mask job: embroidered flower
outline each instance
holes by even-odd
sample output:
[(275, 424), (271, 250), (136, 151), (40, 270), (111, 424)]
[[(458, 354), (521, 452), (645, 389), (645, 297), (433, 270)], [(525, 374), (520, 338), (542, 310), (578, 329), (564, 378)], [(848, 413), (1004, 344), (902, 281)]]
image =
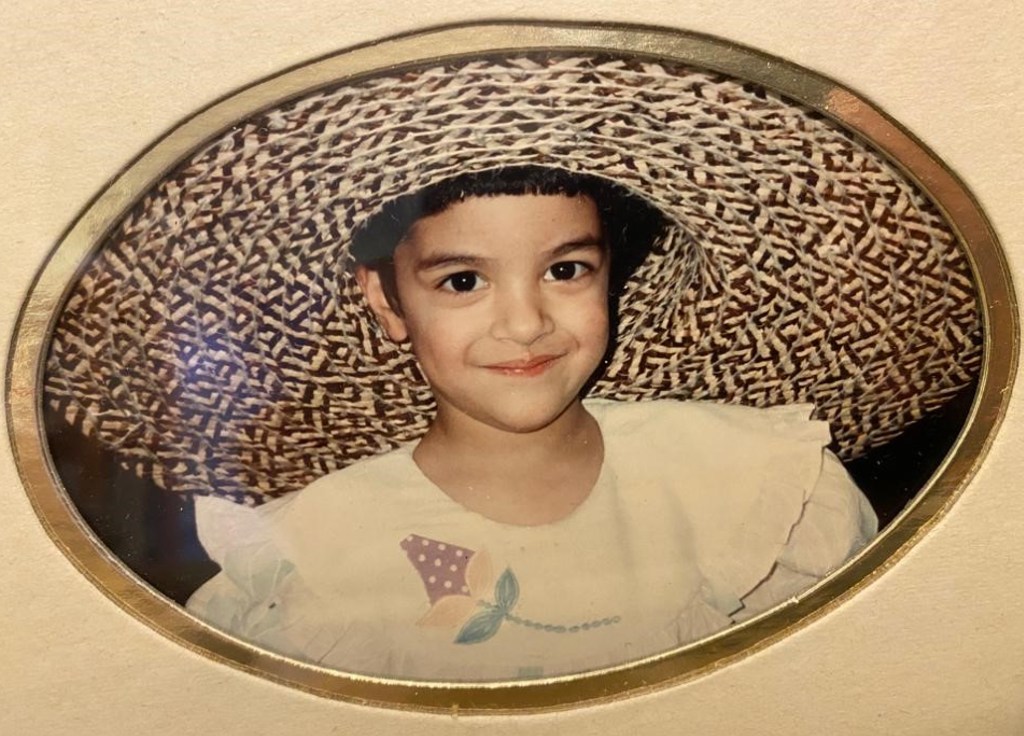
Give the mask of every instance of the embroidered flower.
[[(519, 598), (519, 583), (513, 571), (507, 567), (494, 582), (490, 557), (485, 550), (476, 551), (413, 534), (399, 543), (423, 581), (431, 607), (416, 624), (420, 626), (441, 627), (461, 626), (454, 640), (458, 645), (484, 642), (496, 634), (504, 621), (540, 631), (556, 633), (575, 633), (621, 622), (619, 615), (572, 625), (546, 624), (520, 617), (513, 612)], [(489, 601), (487, 597), (493, 581), (493, 596)]]
[(410, 561), (419, 573), (432, 606), (417, 623), (421, 626), (440, 627), (455, 627), (465, 621), (478, 607), (478, 601), (488, 592), (493, 580), (492, 566), (487, 550), (476, 551), (413, 534), (407, 537), (400, 544)]
[(484, 610), (474, 615), (463, 625), (455, 639), (456, 643), (465, 644), (481, 642), (491, 638), (498, 630), (505, 619), (516, 620), (512, 615), (512, 611), (518, 599), (519, 591), (518, 581), (510, 569), (506, 568), (495, 584), (494, 596), (495, 600), (493, 604), (482, 602)]

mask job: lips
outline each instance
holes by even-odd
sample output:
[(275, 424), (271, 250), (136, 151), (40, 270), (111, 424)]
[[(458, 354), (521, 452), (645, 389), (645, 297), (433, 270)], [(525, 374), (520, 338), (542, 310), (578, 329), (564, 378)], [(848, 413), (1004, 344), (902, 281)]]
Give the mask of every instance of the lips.
[(562, 356), (558, 355), (534, 356), (524, 359), (486, 365), (485, 369), (503, 375), (528, 377), (542, 374)]

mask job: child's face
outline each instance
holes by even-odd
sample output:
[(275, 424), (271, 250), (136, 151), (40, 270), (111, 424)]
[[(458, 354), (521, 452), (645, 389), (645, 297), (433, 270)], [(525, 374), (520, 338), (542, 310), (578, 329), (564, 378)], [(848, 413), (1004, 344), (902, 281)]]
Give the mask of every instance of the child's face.
[(386, 302), (377, 272), (361, 269), (358, 276), (371, 304), (391, 338), (397, 341), (408, 339), (438, 402), (438, 421), (480, 423), (505, 431), (528, 432), (546, 427), (577, 401), (581, 388), (600, 363), (608, 342), (608, 258), (596, 205), (589, 197), (511, 195), (468, 199), (417, 222), (395, 252), (393, 264), (401, 314)]

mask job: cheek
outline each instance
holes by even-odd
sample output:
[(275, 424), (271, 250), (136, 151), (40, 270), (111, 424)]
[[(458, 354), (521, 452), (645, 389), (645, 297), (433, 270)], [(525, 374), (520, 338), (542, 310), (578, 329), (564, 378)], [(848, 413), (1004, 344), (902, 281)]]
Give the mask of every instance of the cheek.
[(573, 330), (581, 344), (591, 350), (603, 355), (609, 339), (609, 315), (607, 297), (604, 293), (587, 302), (583, 309), (578, 309), (573, 316)]
[(445, 364), (453, 361), (463, 353), (469, 339), (464, 321), (457, 318), (450, 318), (441, 320), (412, 321), (408, 323), (411, 348), (423, 368), (429, 371), (437, 365), (443, 369)]

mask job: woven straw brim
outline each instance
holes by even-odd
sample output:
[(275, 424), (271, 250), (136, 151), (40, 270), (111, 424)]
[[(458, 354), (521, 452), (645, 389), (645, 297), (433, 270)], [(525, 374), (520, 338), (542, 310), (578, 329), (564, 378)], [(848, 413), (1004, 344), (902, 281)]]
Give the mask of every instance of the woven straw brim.
[(600, 57), (546, 55), (467, 61), (365, 79), (304, 97), (240, 122), (193, 154), (138, 202), (76, 284), (55, 330), (45, 378), (47, 402), (66, 419), (117, 452), (125, 464), (170, 490), (218, 494), (253, 502), (300, 488), (320, 475), (419, 436), (432, 416), (433, 402), (410, 354), (383, 339), (353, 282), (347, 248), (354, 230), (391, 198), (468, 171), (524, 164), (551, 166), (605, 177), (643, 197), (664, 213), (672, 226), (628, 286), (622, 301), (617, 351), (590, 395), (625, 400), (674, 397), (772, 405), (810, 400), (831, 424), (840, 452), (847, 459), (887, 440), (974, 379), (980, 362), (981, 331), (971, 271), (952, 231), (936, 208), (886, 159), (833, 122), (756, 86), (699, 70)]

